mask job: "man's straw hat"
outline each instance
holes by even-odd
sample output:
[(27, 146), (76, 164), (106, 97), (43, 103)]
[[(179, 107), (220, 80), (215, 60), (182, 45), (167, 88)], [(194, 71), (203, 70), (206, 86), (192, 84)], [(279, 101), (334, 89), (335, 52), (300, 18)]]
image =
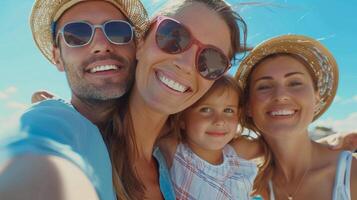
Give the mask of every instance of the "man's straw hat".
[(338, 84), (338, 69), (337, 64), (333, 56), (320, 42), (308, 37), (300, 35), (283, 35), (267, 40), (256, 46), (242, 62), (235, 76), (236, 79), (244, 89), (247, 85), (248, 78), (256, 64), (269, 55), (283, 53), (292, 54), (298, 56), (309, 64), (310, 70), (313, 74), (313, 78), (317, 83), (318, 93), (320, 97), (320, 106), (315, 111), (314, 121), (325, 112), (332, 102), (335, 96)]
[[(50, 62), (54, 63), (52, 56), (52, 49), (54, 44), (53, 37), (53, 31), (52, 29), (53, 23), (57, 21), (66, 10), (70, 8), (74, 5), (81, 2), (90, 1), (88, 0), (36, 0), (33, 7), (32, 12), (30, 19), (30, 24), (33, 35), (34, 40), (38, 47), (45, 56)], [(129, 20), (132, 24), (135, 30), (136, 40), (142, 37), (149, 26), (148, 16), (146, 11), (140, 0), (102, 0), (108, 2), (116, 6)]]

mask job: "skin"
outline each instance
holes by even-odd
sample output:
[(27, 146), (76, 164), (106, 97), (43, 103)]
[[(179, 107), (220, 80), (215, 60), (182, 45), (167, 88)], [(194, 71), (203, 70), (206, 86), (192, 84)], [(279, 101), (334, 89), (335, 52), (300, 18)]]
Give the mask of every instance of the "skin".
[(59, 200), (67, 200), (84, 199), (95, 200), (99, 199), (94, 188), (93, 188), (92, 184), (84, 173), (75, 165), (62, 158), (54, 156), (20, 156), (0, 166), (1, 179), (0, 177), (0, 195), (2, 199), (20, 200), (23, 199), (44, 200), (48, 199)]
[[(314, 114), (314, 107), (317, 100), (318, 96), (313, 86), (312, 78), (305, 66), (293, 57), (285, 56), (279, 56), (279, 57), (267, 59), (257, 66), (251, 75), (249, 105), (249, 110), (248, 114), (252, 117), (255, 124), (260, 129), (270, 148), (274, 155), (276, 165), (274, 174), (272, 179), (274, 187), (274, 191), (276, 199), (287, 199), (287, 193), (294, 194), (294, 199), (331, 199), (336, 170), (337, 160), (340, 152), (331, 150), (327, 147), (312, 141), (308, 138), (308, 126), (312, 121)], [(355, 172), (357, 167), (355, 158), (352, 165), (351, 184), (352, 199), (357, 199), (356, 193), (352, 188), (356, 188), (357, 177)], [(287, 115), (273, 115), (273, 112), (285, 110)], [(295, 191), (299, 184), (300, 184), (299, 190)]]
[[(239, 133), (237, 132), (238, 120), (238, 104), (239, 100), (238, 93), (232, 88), (223, 88), (221, 86), (210, 91), (192, 106), (183, 111), (182, 118), (180, 122), (180, 127), (184, 136), (184, 142), (187, 143), (192, 151), (201, 158), (214, 165), (217, 165), (223, 162), (223, 156), (222, 151), (225, 145), (230, 144), (239, 156), (247, 160), (255, 158), (261, 155), (262, 150), (260, 145), (255, 141), (240, 137), (236, 138)], [(161, 139), (158, 144), (165, 157), (168, 168), (171, 168), (173, 160), (179, 141), (177, 137), (173, 134), (169, 134), (169, 135)]]
[[(69, 47), (64, 43), (62, 35), (59, 36), (59, 45), (53, 49), (53, 55), (56, 62), (56, 66), (59, 71), (65, 71), (72, 93), (71, 103), (75, 106), (77, 110), (90, 120), (101, 127), (102, 120), (106, 119), (107, 110), (115, 105), (115, 100), (127, 92), (129, 86), (132, 81), (135, 67), (135, 45), (133, 41), (125, 45), (116, 45), (109, 42), (106, 38), (104, 34), (100, 29), (96, 29), (95, 34), (90, 44), (82, 47), (74, 48)], [(121, 12), (114, 6), (108, 2), (98, 1), (89, 1), (91, 2), (78, 3), (62, 15), (58, 22), (58, 27), (61, 28), (66, 23), (79, 20), (88, 22), (92, 24), (102, 24), (109, 20), (127, 20)], [(103, 72), (90, 73), (90, 69), (106, 65), (115, 65), (120, 69)]]
[(236, 133), (238, 122), (238, 93), (231, 88), (224, 89), (220, 88), (220, 89), (225, 90), (223, 93), (219, 91), (215, 91), (211, 94), (199, 100), (195, 105), (184, 111), (183, 115), (182, 128), (185, 132), (185, 138), (192, 151), (205, 160), (212, 164), (219, 164), (223, 162), (223, 158), (222, 151), (225, 145), (229, 143), (237, 133)]
[[(196, 44), (186, 51), (180, 54), (173, 55), (162, 52), (156, 45), (153, 32), (151, 32), (143, 42), (139, 44), (137, 53), (138, 65), (137, 64), (136, 78), (130, 98), (129, 107), (132, 117), (133, 124), (138, 151), (138, 156), (135, 160), (135, 167), (146, 188), (145, 194), (145, 198), (150, 199), (163, 199), (159, 190), (158, 169), (152, 155), (154, 144), (169, 115), (181, 111), (190, 106), (200, 98), (209, 89), (213, 82), (203, 79), (196, 70), (195, 65), (195, 57), (197, 48)], [(180, 21), (186, 25), (197, 39), (203, 43), (214, 45), (220, 48), (228, 55), (230, 44), (229, 29), (223, 20), (214, 12), (208, 9), (204, 4), (198, 3), (194, 3), (189, 7), (184, 9), (172, 17)], [(158, 72), (163, 74), (173, 80), (189, 87), (189, 91), (182, 93), (173, 90), (162, 83), (156, 75)], [(211, 21), (208, 26), (206, 21)], [(215, 31), (219, 28), (220, 32)]]
[[(311, 122), (314, 115), (313, 111), (318, 99), (318, 97), (312, 85), (312, 79), (307, 70), (301, 63), (296, 60), (286, 56), (281, 56), (275, 59), (270, 59), (263, 63), (252, 75), (252, 84), (250, 88), (251, 95), (250, 98), (249, 115), (254, 117), (254, 122), (261, 131), (265, 133), (275, 133), (268, 136), (272, 137), (291, 137), (289, 131), (293, 130), (299, 133), (307, 132), (306, 128)], [(287, 110), (295, 113), (292, 117), (280, 115), (274, 116), (273, 117), (272, 112), (277, 112), (281, 110)]]
[[(109, 109), (114, 107), (115, 99), (123, 95), (127, 90), (132, 78), (135, 62), (135, 54), (136, 48), (133, 41), (126, 45), (116, 45), (112, 44), (105, 38), (104, 34), (100, 29), (96, 29), (93, 39), (89, 45), (77, 48), (71, 48), (64, 44), (63, 37), (59, 36), (59, 46), (53, 48), (53, 55), (58, 70), (65, 72), (72, 91), (72, 97), (71, 102), (78, 111), (101, 129), (105, 123)], [(75, 165), (69, 161), (55, 156), (27, 156), (16, 157), (12, 159), (7, 163), (0, 166), (0, 197), (6, 199), (64, 199), (68, 200), (87, 199), (98, 199), (96, 192), (86, 175)], [(61, 17), (58, 22), (58, 27), (62, 27), (66, 23), (72, 21), (84, 20), (93, 24), (101, 24), (107, 20), (116, 19), (127, 20), (116, 7), (109, 3), (102, 1), (87, 1), (79, 3), (67, 10)], [(113, 71), (91, 74), (87, 70), (100, 65), (116, 65), (121, 69)], [(52, 96), (42, 92), (32, 98), (33, 101)], [(22, 174), (22, 176), (15, 176), (15, 175)], [(25, 169), (20, 166), (26, 166)], [(12, 185), (8, 182), (16, 184)]]
[[(198, 48), (195, 44), (185, 52), (178, 54), (167, 54), (161, 51), (156, 45), (154, 31), (151, 31), (145, 42), (138, 48), (137, 55), (138, 62), (136, 74), (136, 81), (134, 91), (138, 90), (144, 101), (159, 112), (167, 114), (177, 113), (191, 105), (199, 99), (208, 89), (213, 83), (213, 81), (206, 80), (199, 75), (196, 70), (195, 63), (196, 53)], [(228, 26), (217, 15), (210, 10), (206, 8), (204, 4), (194, 3), (192, 7), (184, 9), (179, 13), (172, 17), (179, 21), (189, 28), (193, 36), (204, 44), (210, 44), (222, 49), (227, 56), (230, 48), (230, 36)], [(162, 74), (168, 78), (188, 87), (189, 91), (183, 93), (174, 91), (168, 88), (158, 80), (157, 74)], [(210, 24), (202, 23), (207, 15)], [(162, 104), (162, 99), (166, 99), (165, 104)], [(212, 31), (219, 28), (220, 32)], [(199, 9), (195, 12), (192, 8)]]

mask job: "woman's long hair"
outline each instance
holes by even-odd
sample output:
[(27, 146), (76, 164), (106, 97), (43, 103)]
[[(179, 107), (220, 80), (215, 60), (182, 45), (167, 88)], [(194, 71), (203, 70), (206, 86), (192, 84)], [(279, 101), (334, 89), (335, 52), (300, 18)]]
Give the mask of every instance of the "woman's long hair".
[[(145, 188), (135, 168), (135, 159), (137, 158), (138, 152), (131, 114), (129, 108), (128, 95), (125, 95), (117, 108), (113, 113), (111, 124), (105, 133), (104, 138), (109, 150), (112, 163), (114, 184), (118, 199), (131, 199), (140, 200), (144, 198), (144, 194)], [(175, 0), (171, 5), (160, 11), (161, 15), (171, 16), (174, 15), (193, 3), (201, 3), (218, 14), (227, 24), (230, 30), (231, 36), (231, 44), (230, 59), (234, 59), (236, 53), (242, 52), (246, 45), (246, 25), (242, 18), (223, 0)], [(169, 118), (168, 126), (172, 125), (172, 118)], [(236, 22), (240, 22), (241, 28), (239, 26)], [(241, 29), (243, 36), (239, 33)], [(242, 38), (244, 42), (240, 42)]]
[(242, 107), (241, 107), (243, 115), (241, 121), (242, 126), (258, 134), (260, 142), (262, 146), (264, 151), (263, 156), (258, 165), (258, 173), (254, 181), (253, 190), (252, 195), (261, 195), (265, 199), (269, 199), (270, 195), (268, 184), (269, 180), (273, 177), (275, 164), (274, 160), (274, 156), (271, 150), (263, 136), (262, 137), (261, 131), (255, 124), (252, 117), (247, 115), (248, 111), (248, 103), (250, 96), (249, 87), (250, 89), (251, 76), (256, 69), (260, 64), (268, 59), (275, 58), (281, 56), (288, 56), (292, 57), (300, 62), (306, 66), (312, 78), (313, 83), (315, 91), (317, 90), (317, 79), (309, 66), (307, 62), (300, 57), (294, 54), (286, 53), (275, 53), (277, 54), (272, 54), (262, 59), (257, 63), (256, 63), (251, 72), (250, 72), (246, 81), (246, 85), (243, 89), (243, 94), (241, 97)]

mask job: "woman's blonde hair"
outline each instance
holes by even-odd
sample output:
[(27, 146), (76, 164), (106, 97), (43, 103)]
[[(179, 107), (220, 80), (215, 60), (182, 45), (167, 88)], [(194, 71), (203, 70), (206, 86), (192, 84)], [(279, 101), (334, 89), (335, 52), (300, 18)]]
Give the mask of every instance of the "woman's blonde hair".
[[(130, 111), (128, 107), (128, 95), (125, 95), (122, 99), (119, 106), (115, 110), (109, 127), (104, 136), (105, 141), (109, 149), (112, 162), (114, 184), (118, 199), (131, 199), (140, 200), (144, 198), (144, 192), (145, 188), (133, 165), (138, 153), (133, 124)], [(227, 24), (230, 30), (231, 36), (231, 49), (229, 57), (230, 59), (234, 59), (235, 54), (244, 51), (246, 42), (246, 25), (242, 18), (223, 0), (177, 0), (173, 1), (176, 6), (170, 6), (160, 11), (160, 14), (168, 16), (174, 15), (193, 3), (202, 3), (203, 5), (217, 13)], [(170, 118), (166, 125), (170, 127), (174, 125), (172, 118)], [(243, 28), (239, 28), (237, 22), (240, 22)], [(242, 37), (240, 33), (241, 29), (243, 33)]]

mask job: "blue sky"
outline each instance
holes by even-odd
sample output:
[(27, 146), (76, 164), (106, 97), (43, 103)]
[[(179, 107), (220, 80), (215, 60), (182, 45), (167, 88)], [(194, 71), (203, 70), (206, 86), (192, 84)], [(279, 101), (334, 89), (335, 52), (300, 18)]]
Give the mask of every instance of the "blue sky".
[[(340, 73), (340, 81), (337, 96), (331, 107), (314, 125), (324, 125), (339, 131), (357, 130), (357, 92), (356, 88), (357, 84), (357, 45), (356, 41), (357, 29), (355, 21), (357, 17), (356, 11), (357, 1), (353, 0), (287, 0), (255, 1), (228, 0), (242, 16), (248, 24), (248, 44), (253, 46), (268, 38), (278, 35), (291, 33), (308, 35), (321, 41), (334, 54), (339, 65)], [(65, 98), (69, 98), (70, 94), (65, 75), (57, 71), (55, 67), (45, 59), (34, 44), (30, 30), (28, 19), (34, 0), (23, 0), (19, 3), (11, 0), (0, 0), (0, 22), (1, 26), (0, 49), (0, 67), (1, 71), (0, 88), (0, 134), (15, 123), (18, 116), (29, 104), (31, 95), (34, 91), (41, 89), (49, 90)], [(150, 12), (154, 10), (164, 1), (158, 0), (143, 0)], [(233, 67), (230, 73), (234, 73), (237, 67)]]

